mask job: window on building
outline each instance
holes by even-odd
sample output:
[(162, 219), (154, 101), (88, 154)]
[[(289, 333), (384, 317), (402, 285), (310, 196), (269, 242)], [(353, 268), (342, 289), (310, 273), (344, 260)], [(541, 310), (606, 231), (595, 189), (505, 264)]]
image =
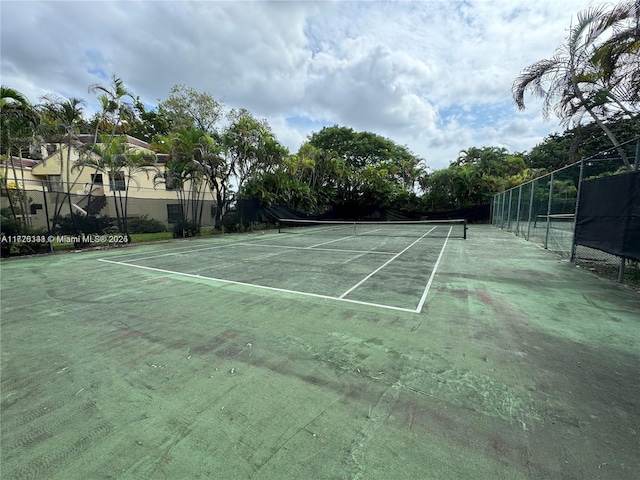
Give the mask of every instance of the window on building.
[(59, 175), (47, 175), (47, 187), (50, 192), (63, 192), (62, 187), (61, 176)]
[(97, 173), (99, 174), (91, 174), (91, 179), (93, 184), (96, 185), (102, 185), (103, 183), (103, 177), (101, 173)]
[(116, 191), (126, 191), (126, 186), (125, 177), (123, 172), (117, 172), (110, 175), (110, 186), (111, 190)]
[(179, 204), (167, 204), (167, 217), (169, 223), (177, 223), (183, 221), (183, 215), (182, 206)]

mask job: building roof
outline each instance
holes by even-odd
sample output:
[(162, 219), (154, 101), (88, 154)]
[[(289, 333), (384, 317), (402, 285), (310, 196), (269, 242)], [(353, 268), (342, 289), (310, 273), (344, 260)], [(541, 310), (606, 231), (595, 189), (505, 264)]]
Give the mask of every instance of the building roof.
[(31, 168), (39, 163), (38, 161), (32, 159), (26, 158), (21, 159), (16, 156), (11, 156), (6, 163), (2, 162), (6, 165), (7, 164), (14, 167), (19, 168)]

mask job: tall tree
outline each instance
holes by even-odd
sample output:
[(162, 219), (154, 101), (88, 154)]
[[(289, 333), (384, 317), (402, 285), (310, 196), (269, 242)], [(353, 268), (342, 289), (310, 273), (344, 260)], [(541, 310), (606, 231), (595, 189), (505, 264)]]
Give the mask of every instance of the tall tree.
[(158, 172), (154, 178), (155, 185), (164, 184), (166, 189), (175, 191), (180, 205), (184, 222), (193, 226), (196, 232), (200, 230), (204, 205), (204, 197), (207, 185), (202, 171), (195, 162), (200, 150), (202, 139), (205, 133), (193, 127), (181, 129), (166, 136), (157, 137), (156, 142), (151, 144), (151, 148), (160, 153), (165, 153), (169, 155), (164, 172)]
[(75, 163), (73, 169), (81, 169), (85, 167), (93, 168), (97, 172), (103, 173), (109, 180), (109, 185), (113, 196), (119, 232), (128, 235), (128, 204), (129, 194), (132, 184), (137, 184), (139, 175), (144, 174), (149, 178), (151, 173), (156, 173), (157, 169), (149, 159), (149, 153), (141, 150), (128, 143), (126, 137), (122, 136), (112, 137), (106, 134), (102, 136), (102, 142), (88, 145), (86, 154)]
[[(59, 177), (59, 187), (56, 191), (53, 213), (53, 229), (60, 220), (60, 215), (65, 202), (69, 208), (71, 217), (74, 222), (74, 213), (71, 207), (71, 192), (78, 180), (80, 172), (73, 179), (71, 157), (73, 150), (77, 150), (79, 129), (82, 122), (83, 106), (83, 100), (76, 98), (68, 99), (54, 95), (48, 95), (42, 98), (43, 102), (38, 107), (41, 114), (43, 129), (43, 134), (49, 142), (58, 144), (55, 154), (60, 164)], [(56, 186), (50, 182), (49, 188), (50, 192)]]
[(591, 60), (596, 69), (604, 87), (597, 94), (612, 101), (602, 103), (604, 107), (608, 107), (610, 102), (614, 107), (607, 116), (614, 117), (618, 112), (623, 112), (625, 117), (636, 118), (639, 127), (638, 108), (640, 101), (640, 0), (626, 0), (613, 9), (609, 15), (605, 16), (600, 30), (604, 31), (611, 30), (611, 35), (595, 49)]
[(108, 143), (113, 140), (115, 134), (124, 133), (128, 128), (127, 124), (135, 119), (135, 112), (134, 105), (136, 98), (132, 92), (125, 86), (124, 81), (113, 74), (111, 84), (107, 85), (99, 84), (94, 84), (89, 87), (89, 92), (96, 94), (102, 108), (96, 127), (94, 138), (94, 143), (97, 143), (100, 132), (109, 132), (109, 138), (105, 141)]
[[(23, 152), (28, 151), (35, 139), (34, 133), (40, 121), (36, 110), (24, 95), (11, 87), (0, 86), (0, 128), (1, 136), (0, 140), (2, 151), (7, 157), (3, 179), (3, 189), (14, 192), (14, 195), (8, 195), (12, 216), (16, 219), (20, 218), (23, 223), (27, 223), (27, 198), (24, 179), (23, 158)], [(15, 185), (9, 188), (7, 175), (9, 166), (11, 167)], [(19, 182), (15, 163), (12, 158), (13, 154), (19, 159), (21, 178), (21, 182)], [(17, 201), (18, 205), (14, 205), (13, 198)]]
[(177, 130), (183, 128), (195, 128), (209, 134), (215, 133), (217, 124), (222, 118), (224, 112), (223, 105), (219, 102), (208, 92), (199, 92), (191, 87), (183, 85), (174, 85), (171, 89), (169, 98), (159, 103), (158, 107), (159, 113), (167, 118), (170, 124), (172, 129)]
[(234, 168), (233, 159), (218, 139), (208, 134), (203, 134), (200, 138), (196, 146), (191, 164), (194, 169), (202, 173), (206, 179), (210, 189), (216, 199), (216, 206), (215, 223), (218, 225), (226, 209), (229, 199), (229, 194), (231, 186), (230, 179), (234, 173)]
[[(606, 72), (600, 59), (605, 56), (603, 47), (610, 44), (607, 40), (610, 33), (629, 29), (631, 24), (637, 24), (637, 1), (626, 1), (609, 10), (606, 6), (593, 7), (578, 14), (576, 24), (571, 26), (566, 43), (559, 46), (553, 58), (541, 60), (527, 67), (515, 80), (512, 89), (513, 98), (520, 109), (525, 109), (524, 96), (525, 92), (530, 91), (543, 99), (543, 114), (547, 117), (552, 107), (566, 126), (571, 120), (579, 124), (585, 114), (592, 118), (605, 133), (617, 150), (626, 168), (631, 168), (627, 155), (621, 147), (621, 140), (606, 126), (606, 120), (611, 118), (612, 112), (620, 112), (625, 115), (638, 115), (629, 108), (634, 108), (633, 96), (626, 98), (621, 96), (621, 89), (612, 88), (619, 84), (618, 78), (624, 77), (624, 62), (608, 63), (614, 70)], [(636, 79), (638, 73), (631, 73)], [(615, 57), (620, 61), (624, 57)]]
[(277, 142), (266, 120), (257, 120), (247, 109), (232, 109), (228, 115), (229, 123), (221, 134), (222, 144), (225, 148), (230, 158), (239, 192), (245, 180), (250, 176), (259, 171), (272, 169), (272, 162), (278, 163), (282, 160), (278, 156)]
[[(371, 132), (357, 132), (350, 128), (335, 125), (314, 133), (309, 137), (309, 144), (334, 159), (340, 159), (343, 173), (335, 185), (337, 192), (335, 199), (339, 204), (363, 207), (373, 206), (373, 201), (380, 201), (385, 196), (385, 192), (394, 195), (400, 192), (412, 190), (424, 171), (424, 162), (405, 147), (399, 145), (391, 140)], [(374, 193), (375, 188), (381, 189), (378, 193)]]
[(167, 136), (170, 132), (170, 122), (163, 110), (157, 109), (149, 111), (138, 97), (134, 104), (134, 109), (137, 117), (131, 121), (127, 133), (135, 138), (151, 143), (156, 137)]

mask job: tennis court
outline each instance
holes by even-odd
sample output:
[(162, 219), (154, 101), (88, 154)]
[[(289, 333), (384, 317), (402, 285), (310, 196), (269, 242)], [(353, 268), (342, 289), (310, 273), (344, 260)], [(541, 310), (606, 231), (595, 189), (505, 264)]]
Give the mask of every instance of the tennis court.
[(524, 240), (489, 226), (470, 225), (465, 240), (448, 225), (405, 230), (397, 226), (386, 232), (334, 229), (320, 233), (296, 227), (294, 235), (270, 231), (1, 261), (1, 474), (3, 479), (470, 479), (635, 479), (639, 470), (640, 422), (640, 294), (597, 277)]
[(99, 260), (110, 264), (211, 281), (213, 283), (229, 283), (268, 290), (420, 313), (448, 240), (465, 238), (466, 226), (463, 222), (390, 222), (380, 223), (340, 222), (315, 222), (310, 226), (294, 220), (289, 228), (281, 228), (280, 232), (295, 234), (262, 237), (258, 235), (241, 240), (232, 237), (214, 244), (189, 245), (163, 249), (161, 253), (128, 253)]

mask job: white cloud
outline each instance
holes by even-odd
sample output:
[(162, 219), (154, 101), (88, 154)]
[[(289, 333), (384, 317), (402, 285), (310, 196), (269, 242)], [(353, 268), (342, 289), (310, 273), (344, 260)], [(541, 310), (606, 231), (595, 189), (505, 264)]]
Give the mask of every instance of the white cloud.
[(148, 105), (167, 97), (172, 85), (182, 84), (207, 92), (230, 107), (246, 107), (258, 117), (267, 119), (282, 142), (295, 151), (308, 135), (322, 125), (340, 124), (385, 135), (425, 158), (432, 168), (444, 168), (460, 151), (471, 146), (502, 145), (514, 151), (530, 149), (547, 134), (560, 130), (557, 121), (544, 121), (535, 100), (523, 114), (511, 106), (510, 86), (522, 68), (540, 59), (550, 57), (565, 36), (573, 15), (589, 6), (592, 0), (528, 0), (524, 1), (496, 0), (385, 2), (298, 1), (278, 2), (185, 2), (157, 1), (153, 2), (1, 1), (1, 83), (20, 90), (34, 102), (47, 93), (91, 99), (87, 86), (118, 75)]

